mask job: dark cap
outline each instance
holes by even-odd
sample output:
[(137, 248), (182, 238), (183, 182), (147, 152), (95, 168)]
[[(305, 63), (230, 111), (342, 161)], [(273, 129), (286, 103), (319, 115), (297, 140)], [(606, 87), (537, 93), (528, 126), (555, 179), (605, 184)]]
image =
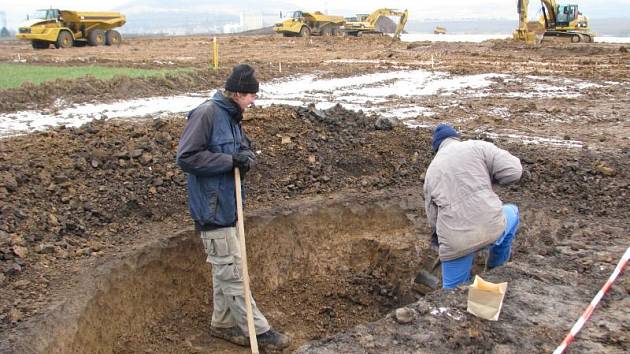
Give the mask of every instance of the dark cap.
[(239, 64), (234, 67), (232, 72), (226, 81), (225, 85), (225, 89), (228, 91), (237, 93), (255, 93), (259, 91), (259, 83), (254, 74), (254, 69), (247, 64)]

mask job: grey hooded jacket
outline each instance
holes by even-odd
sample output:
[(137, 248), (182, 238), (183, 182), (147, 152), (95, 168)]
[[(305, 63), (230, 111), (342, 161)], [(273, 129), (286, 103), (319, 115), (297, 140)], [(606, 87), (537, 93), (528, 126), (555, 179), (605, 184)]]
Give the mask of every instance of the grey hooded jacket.
[(429, 223), (438, 236), (440, 260), (446, 261), (459, 258), (493, 243), (502, 235), (505, 227), (505, 221), (502, 211), (502, 202), (492, 189), (492, 183), (507, 184), (520, 180), (523, 168), (518, 158), (488, 142), (474, 140), (462, 141), (450, 137), (443, 141), (436, 155), (427, 170), (424, 183), (425, 208)]

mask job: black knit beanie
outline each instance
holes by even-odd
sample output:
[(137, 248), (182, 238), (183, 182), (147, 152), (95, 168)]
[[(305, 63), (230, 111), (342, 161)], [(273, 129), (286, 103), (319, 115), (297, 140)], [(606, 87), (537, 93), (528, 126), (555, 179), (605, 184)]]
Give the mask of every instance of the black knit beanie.
[(232, 72), (226, 81), (225, 85), (225, 89), (232, 92), (237, 93), (257, 93), (259, 90), (259, 83), (254, 74), (254, 69), (250, 66), (246, 64), (239, 64), (234, 67)]

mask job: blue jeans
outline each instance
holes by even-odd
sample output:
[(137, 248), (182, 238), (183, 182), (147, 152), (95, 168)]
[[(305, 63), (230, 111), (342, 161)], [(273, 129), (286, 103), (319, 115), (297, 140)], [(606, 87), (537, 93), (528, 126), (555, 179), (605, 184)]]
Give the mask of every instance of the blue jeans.
[[(517, 231), (519, 224), (519, 212), (517, 206), (513, 204), (505, 204), (502, 208), (506, 221), (505, 229), (502, 235), (490, 246), (489, 250), (488, 267), (493, 268), (501, 265), (508, 261), (510, 257), (512, 243)], [(476, 252), (473, 253), (457, 259), (442, 262), (442, 278), (443, 288), (454, 288), (461, 284), (469, 281), (473, 261)]]

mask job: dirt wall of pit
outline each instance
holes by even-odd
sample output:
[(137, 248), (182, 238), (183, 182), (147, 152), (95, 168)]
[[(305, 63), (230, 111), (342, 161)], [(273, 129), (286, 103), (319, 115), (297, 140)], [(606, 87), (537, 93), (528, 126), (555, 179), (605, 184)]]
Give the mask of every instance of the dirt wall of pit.
[[(33, 353), (101, 353), (118, 352), (127, 346), (126, 341), (138, 340), (149, 326), (157, 322), (166, 314), (177, 312), (182, 307), (204, 309), (211, 303), (211, 275), (198, 237), (192, 229), (186, 229), (174, 235), (164, 235), (151, 244), (129, 251), (93, 269), (87, 269), (77, 282), (74, 293), (59, 301), (47, 311), (24, 323), (17, 336), (4, 343), (6, 352)], [(275, 289), (289, 282), (337, 272), (341, 270), (358, 273), (377, 269), (384, 282), (396, 283), (397, 293), (407, 292), (411, 284), (400, 279), (412, 279), (411, 275), (422, 259), (417, 257), (416, 232), (423, 222), (418, 213), (418, 199), (408, 192), (394, 197), (328, 199), (288, 203), (280, 207), (259, 211), (248, 216), (246, 224), (250, 271), (254, 293), (272, 294)], [(398, 301), (411, 301), (400, 296)], [(302, 336), (300, 343), (309, 338)]]

